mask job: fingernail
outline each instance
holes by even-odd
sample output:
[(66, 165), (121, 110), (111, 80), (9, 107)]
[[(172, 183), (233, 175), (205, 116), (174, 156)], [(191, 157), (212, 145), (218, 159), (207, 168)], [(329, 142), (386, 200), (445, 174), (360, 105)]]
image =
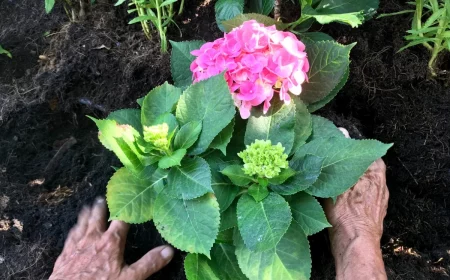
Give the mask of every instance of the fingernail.
[(96, 204), (101, 204), (105, 202), (103, 201), (105, 201), (103, 197), (97, 197), (95, 201)]
[(166, 246), (160, 253), (161, 257), (164, 259), (168, 260), (173, 258), (174, 252), (173, 248), (169, 246)]

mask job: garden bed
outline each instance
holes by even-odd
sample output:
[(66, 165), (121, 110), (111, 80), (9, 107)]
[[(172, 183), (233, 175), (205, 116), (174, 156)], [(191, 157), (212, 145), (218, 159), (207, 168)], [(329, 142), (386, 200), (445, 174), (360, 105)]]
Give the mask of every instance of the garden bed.
[[(45, 14), (41, 1), (24, 0), (19, 3), (4, 0), (0, 4), (0, 43), (12, 52), (13, 60), (0, 56), (0, 279), (44, 279), (48, 276), (81, 207), (92, 202), (96, 195), (105, 195), (105, 187), (114, 170), (110, 167), (120, 164), (113, 154), (105, 150), (98, 141), (96, 126), (85, 115), (101, 117), (116, 109), (135, 106), (135, 100), (166, 80), (170, 80), (169, 55), (160, 55), (158, 38), (148, 41), (137, 25), (129, 26), (126, 11), (108, 4), (98, 4), (85, 22), (68, 24), (63, 9), (57, 9), (50, 15)], [(420, 47), (396, 53), (404, 43), (402, 37), (408, 28), (408, 15), (368, 21), (359, 30), (337, 24), (328, 25), (323, 29), (341, 43), (358, 42), (351, 54), (350, 80), (334, 101), (318, 112), (366, 137), (396, 143), (385, 158), (388, 168), (389, 206), (382, 243), (383, 256), (390, 279), (445, 279), (450, 272), (450, 211), (446, 203), (450, 196), (450, 90), (446, 85), (450, 77), (439, 80), (427, 80), (428, 53)], [(213, 1), (189, 1), (184, 14), (176, 20), (180, 23), (182, 35), (176, 30), (169, 34), (170, 39), (177, 41), (195, 39), (213, 40), (222, 34), (216, 26)], [(150, 223), (131, 226), (124, 258), (129, 262), (135, 261), (152, 247), (165, 243)], [(322, 232), (310, 238), (313, 255), (312, 279), (334, 279), (334, 273), (326, 233)], [(178, 252), (173, 262), (153, 279), (185, 279), (182, 268), (183, 254)], [(381, 1), (379, 13), (398, 11), (405, 8), (403, 1)]]

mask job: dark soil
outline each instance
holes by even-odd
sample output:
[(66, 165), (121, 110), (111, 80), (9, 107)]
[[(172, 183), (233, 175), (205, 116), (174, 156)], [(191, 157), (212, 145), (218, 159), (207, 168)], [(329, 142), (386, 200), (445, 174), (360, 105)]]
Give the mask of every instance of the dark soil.
[[(43, 1), (28, 0), (18, 1), (0, 0), (0, 44), (12, 52), (13, 60), (0, 55), (0, 279), (43, 279), (47, 278), (81, 207), (92, 202), (97, 195), (104, 195), (106, 183), (113, 172), (111, 167), (120, 163), (98, 143), (96, 126), (84, 115), (101, 117), (118, 108), (135, 107), (135, 100), (170, 78), (169, 55), (160, 55), (158, 38), (149, 41), (144, 37), (138, 25), (127, 25), (129, 18), (124, 7), (113, 7), (112, 3), (96, 5), (86, 21), (70, 24), (60, 6), (50, 15), (45, 15)], [(368, 137), (396, 144), (386, 157), (390, 200), (382, 244), (384, 260), (390, 279), (447, 279), (450, 272), (450, 211), (446, 204), (450, 194), (450, 92), (445, 80), (427, 80), (428, 53), (421, 47), (395, 53), (403, 44), (402, 38), (409, 25), (409, 15), (369, 21), (356, 30), (335, 23), (322, 29), (342, 43), (358, 42), (351, 55), (352, 59), (350, 80), (335, 100), (318, 113), (332, 117), (337, 123)], [(213, 40), (221, 35), (215, 24), (213, 2), (196, 0), (188, 3), (184, 15), (177, 19), (181, 26), (182, 38), (176, 28), (169, 37), (176, 41), (194, 39)], [(134, 262), (152, 247), (165, 243), (150, 223), (131, 226), (125, 257), (128, 262)], [(313, 254), (313, 279), (333, 279), (335, 274), (325, 232), (311, 238)], [(157, 275), (156, 279), (183, 279), (182, 254), (178, 253), (174, 261)], [(406, 8), (404, 2), (386, 0), (381, 3), (380, 13), (397, 11)], [(445, 58), (442, 67), (448, 69)], [(50, 36), (42, 36), (49, 30)]]

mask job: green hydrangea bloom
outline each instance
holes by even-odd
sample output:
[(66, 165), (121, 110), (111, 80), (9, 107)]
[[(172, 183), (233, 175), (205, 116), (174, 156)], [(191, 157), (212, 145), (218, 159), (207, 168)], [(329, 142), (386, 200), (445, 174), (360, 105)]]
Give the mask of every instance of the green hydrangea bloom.
[(256, 175), (259, 178), (272, 178), (278, 176), (282, 169), (288, 167), (288, 163), (287, 159), (288, 155), (284, 153), (285, 148), (279, 143), (273, 146), (270, 140), (256, 140), (255, 142), (247, 146), (246, 150), (239, 153), (238, 156), (242, 158), (244, 162), (243, 170), (245, 174), (252, 176)]
[(162, 124), (160, 124), (152, 126), (144, 126), (143, 129), (144, 139), (145, 141), (150, 143), (160, 150), (165, 151), (169, 150), (170, 146), (170, 141), (169, 143), (168, 136), (169, 128), (166, 122)]

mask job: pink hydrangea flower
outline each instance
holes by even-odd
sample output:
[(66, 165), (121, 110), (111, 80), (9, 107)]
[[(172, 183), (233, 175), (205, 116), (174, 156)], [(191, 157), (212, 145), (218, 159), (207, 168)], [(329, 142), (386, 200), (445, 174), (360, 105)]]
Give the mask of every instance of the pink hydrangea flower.
[(263, 104), (263, 112), (266, 113), (270, 107), (272, 98), (275, 94), (288, 105), (291, 100), (290, 94), (299, 95), (302, 91), (302, 85), (308, 78), (309, 64), (305, 50), (305, 46), (293, 33), (276, 30), (275, 26), (266, 27), (254, 20), (249, 20), (234, 29), (223, 37), (212, 42), (205, 43), (199, 50), (195, 50), (190, 53), (197, 57), (192, 63), (190, 68), (193, 73), (193, 79), (194, 83), (226, 71), (224, 75), (234, 99), (236, 105), (239, 109), (241, 117), (246, 120), (250, 115), (252, 107)]

